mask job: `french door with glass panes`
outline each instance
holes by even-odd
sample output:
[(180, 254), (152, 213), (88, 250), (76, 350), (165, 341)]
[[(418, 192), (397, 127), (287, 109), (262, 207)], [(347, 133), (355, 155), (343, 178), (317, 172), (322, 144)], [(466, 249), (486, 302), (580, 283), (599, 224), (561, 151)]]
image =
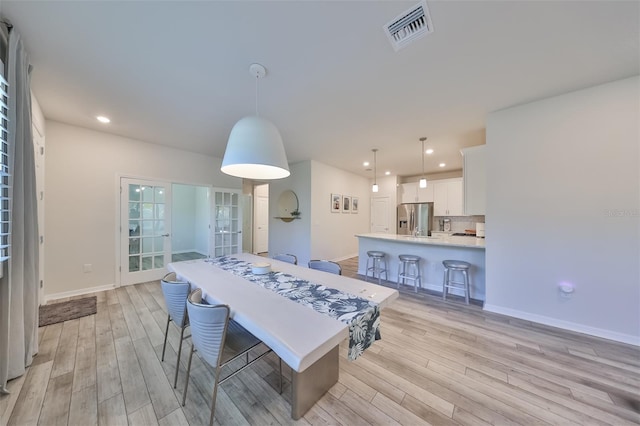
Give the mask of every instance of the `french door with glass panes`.
[(212, 225), (210, 235), (210, 255), (215, 257), (234, 254), (242, 252), (242, 210), (240, 204), (240, 191), (212, 188)]
[(161, 279), (167, 272), (166, 266), (171, 260), (171, 240), (170, 235), (171, 229), (171, 184), (166, 182), (150, 181), (135, 179), (121, 178), (121, 221), (120, 225), (121, 255), (120, 271), (121, 275), (121, 285), (125, 285)]

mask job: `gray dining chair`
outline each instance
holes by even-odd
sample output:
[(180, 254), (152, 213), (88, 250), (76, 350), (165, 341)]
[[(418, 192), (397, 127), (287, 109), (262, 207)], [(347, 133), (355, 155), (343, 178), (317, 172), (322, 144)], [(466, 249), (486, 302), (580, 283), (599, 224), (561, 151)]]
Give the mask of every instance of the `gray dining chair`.
[(296, 265), (297, 265), (297, 258), (295, 255), (289, 254), (278, 254), (273, 257), (273, 259), (282, 261)]
[(180, 330), (180, 335), (173, 387), (176, 389), (183, 341), (190, 336), (185, 336), (185, 331), (189, 324), (189, 319), (187, 314), (186, 305), (187, 298), (190, 292), (190, 283), (183, 281), (178, 281), (175, 273), (171, 272), (162, 277), (161, 286), (168, 314), (161, 360), (164, 361), (170, 323), (173, 322)]
[[(187, 375), (183, 394), (182, 405), (185, 405), (193, 354), (197, 350), (202, 359), (214, 368), (214, 383), (210, 421), (211, 426), (214, 422), (214, 418), (218, 386), (241, 371), (272, 351), (269, 349), (249, 362), (249, 352), (262, 342), (236, 322), (229, 318), (230, 310), (229, 305), (210, 305), (202, 300), (202, 289), (196, 289), (189, 294), (187, 301), (187, 309), (190, 321), (192, 340), (192, 345), (187, 368)], [(231, 374), (220, 380), (220, 370), (226, 365), (244, 355), (247, 362)], [(280, 370), (279, 374), (280, 392), (282, 394), (282, 367), (280, 358)]]
[(337, 263), (332, 261), (324, 260), (310, 260), (308, 264), (309, 268), (323, 271), (328, 272), (339, 275), (342, 275), (342, 270), (341, 266)]

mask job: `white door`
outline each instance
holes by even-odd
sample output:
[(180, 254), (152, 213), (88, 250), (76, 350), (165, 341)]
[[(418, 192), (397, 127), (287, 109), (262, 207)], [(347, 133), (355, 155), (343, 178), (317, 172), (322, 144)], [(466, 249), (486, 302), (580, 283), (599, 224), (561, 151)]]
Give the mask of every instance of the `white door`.
[(268, 238), (269, 218), (268, 214), (269, 210), (269, 198), (258, 194), (255, 201), (256, 202), (255, 215), (255, 224), (256, 224), (254, 237), (254, 254), (262, 253), (268, 251)]
[(240, 206), (240, 190), (220, 189), (212, 188), (212, 218), (211, 222), (213, 225), (210, 235), (210, 255), (216, 257), (225, 255), (229, 255), (242, 252), (242, 210)]
[(160, 279), (167, 273), (166, 265), (171, 261), (171, 183), (165, 182), (121, 178), (121, 220), (120, 224), (121, 276), (121, 284), (125, 285)]
[(375, 197), (371, 199), (371, 232), (376, 233), (389, 233), (390, 226), (389, 219), (389, 197)]

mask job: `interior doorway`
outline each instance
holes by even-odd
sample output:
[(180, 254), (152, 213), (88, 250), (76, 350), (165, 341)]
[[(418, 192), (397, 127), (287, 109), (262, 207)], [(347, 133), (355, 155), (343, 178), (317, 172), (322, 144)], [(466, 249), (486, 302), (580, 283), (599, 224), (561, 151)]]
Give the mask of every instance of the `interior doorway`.
[(264, 253), (268, 252), (269, 228), (269, 184), (259, 184), (254, 186), (254, 218), (253, 241), (253, 253), (256, 254)]
[(179, 261), (206, 258), (209, 252), (209, 243), (208, 239), (210, 219), (209, 187), (201, 186), (172, 183), (172, 210), (171, 261)]

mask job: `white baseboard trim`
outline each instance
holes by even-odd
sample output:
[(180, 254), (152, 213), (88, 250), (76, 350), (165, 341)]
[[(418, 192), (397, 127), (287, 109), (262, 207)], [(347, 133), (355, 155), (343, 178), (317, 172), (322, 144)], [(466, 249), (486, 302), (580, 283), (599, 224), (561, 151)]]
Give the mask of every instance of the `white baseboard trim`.
[(337, 258), (333, 259), (334, 262), (337, 262), (346, 260), (354, 257), (358, 257), (358, 252), (351, 254)]
[(115, 284), (86, 288), (58, 293), (49, 294), (44, 296), (44, 302), (46, 303), (50, 301), (59, 299), (81, 295), (89, 294), (102, 291), (113, 289), (115, 288)]
[(640, 336), (635, 336), (589, 326), (581, 324), (526, 312), (489, 304), (485, 304), (483, 309), (490, 312), (501, 314), (538, 323), (576, 332), (590, 335), (636, 346), (640, 346)]

